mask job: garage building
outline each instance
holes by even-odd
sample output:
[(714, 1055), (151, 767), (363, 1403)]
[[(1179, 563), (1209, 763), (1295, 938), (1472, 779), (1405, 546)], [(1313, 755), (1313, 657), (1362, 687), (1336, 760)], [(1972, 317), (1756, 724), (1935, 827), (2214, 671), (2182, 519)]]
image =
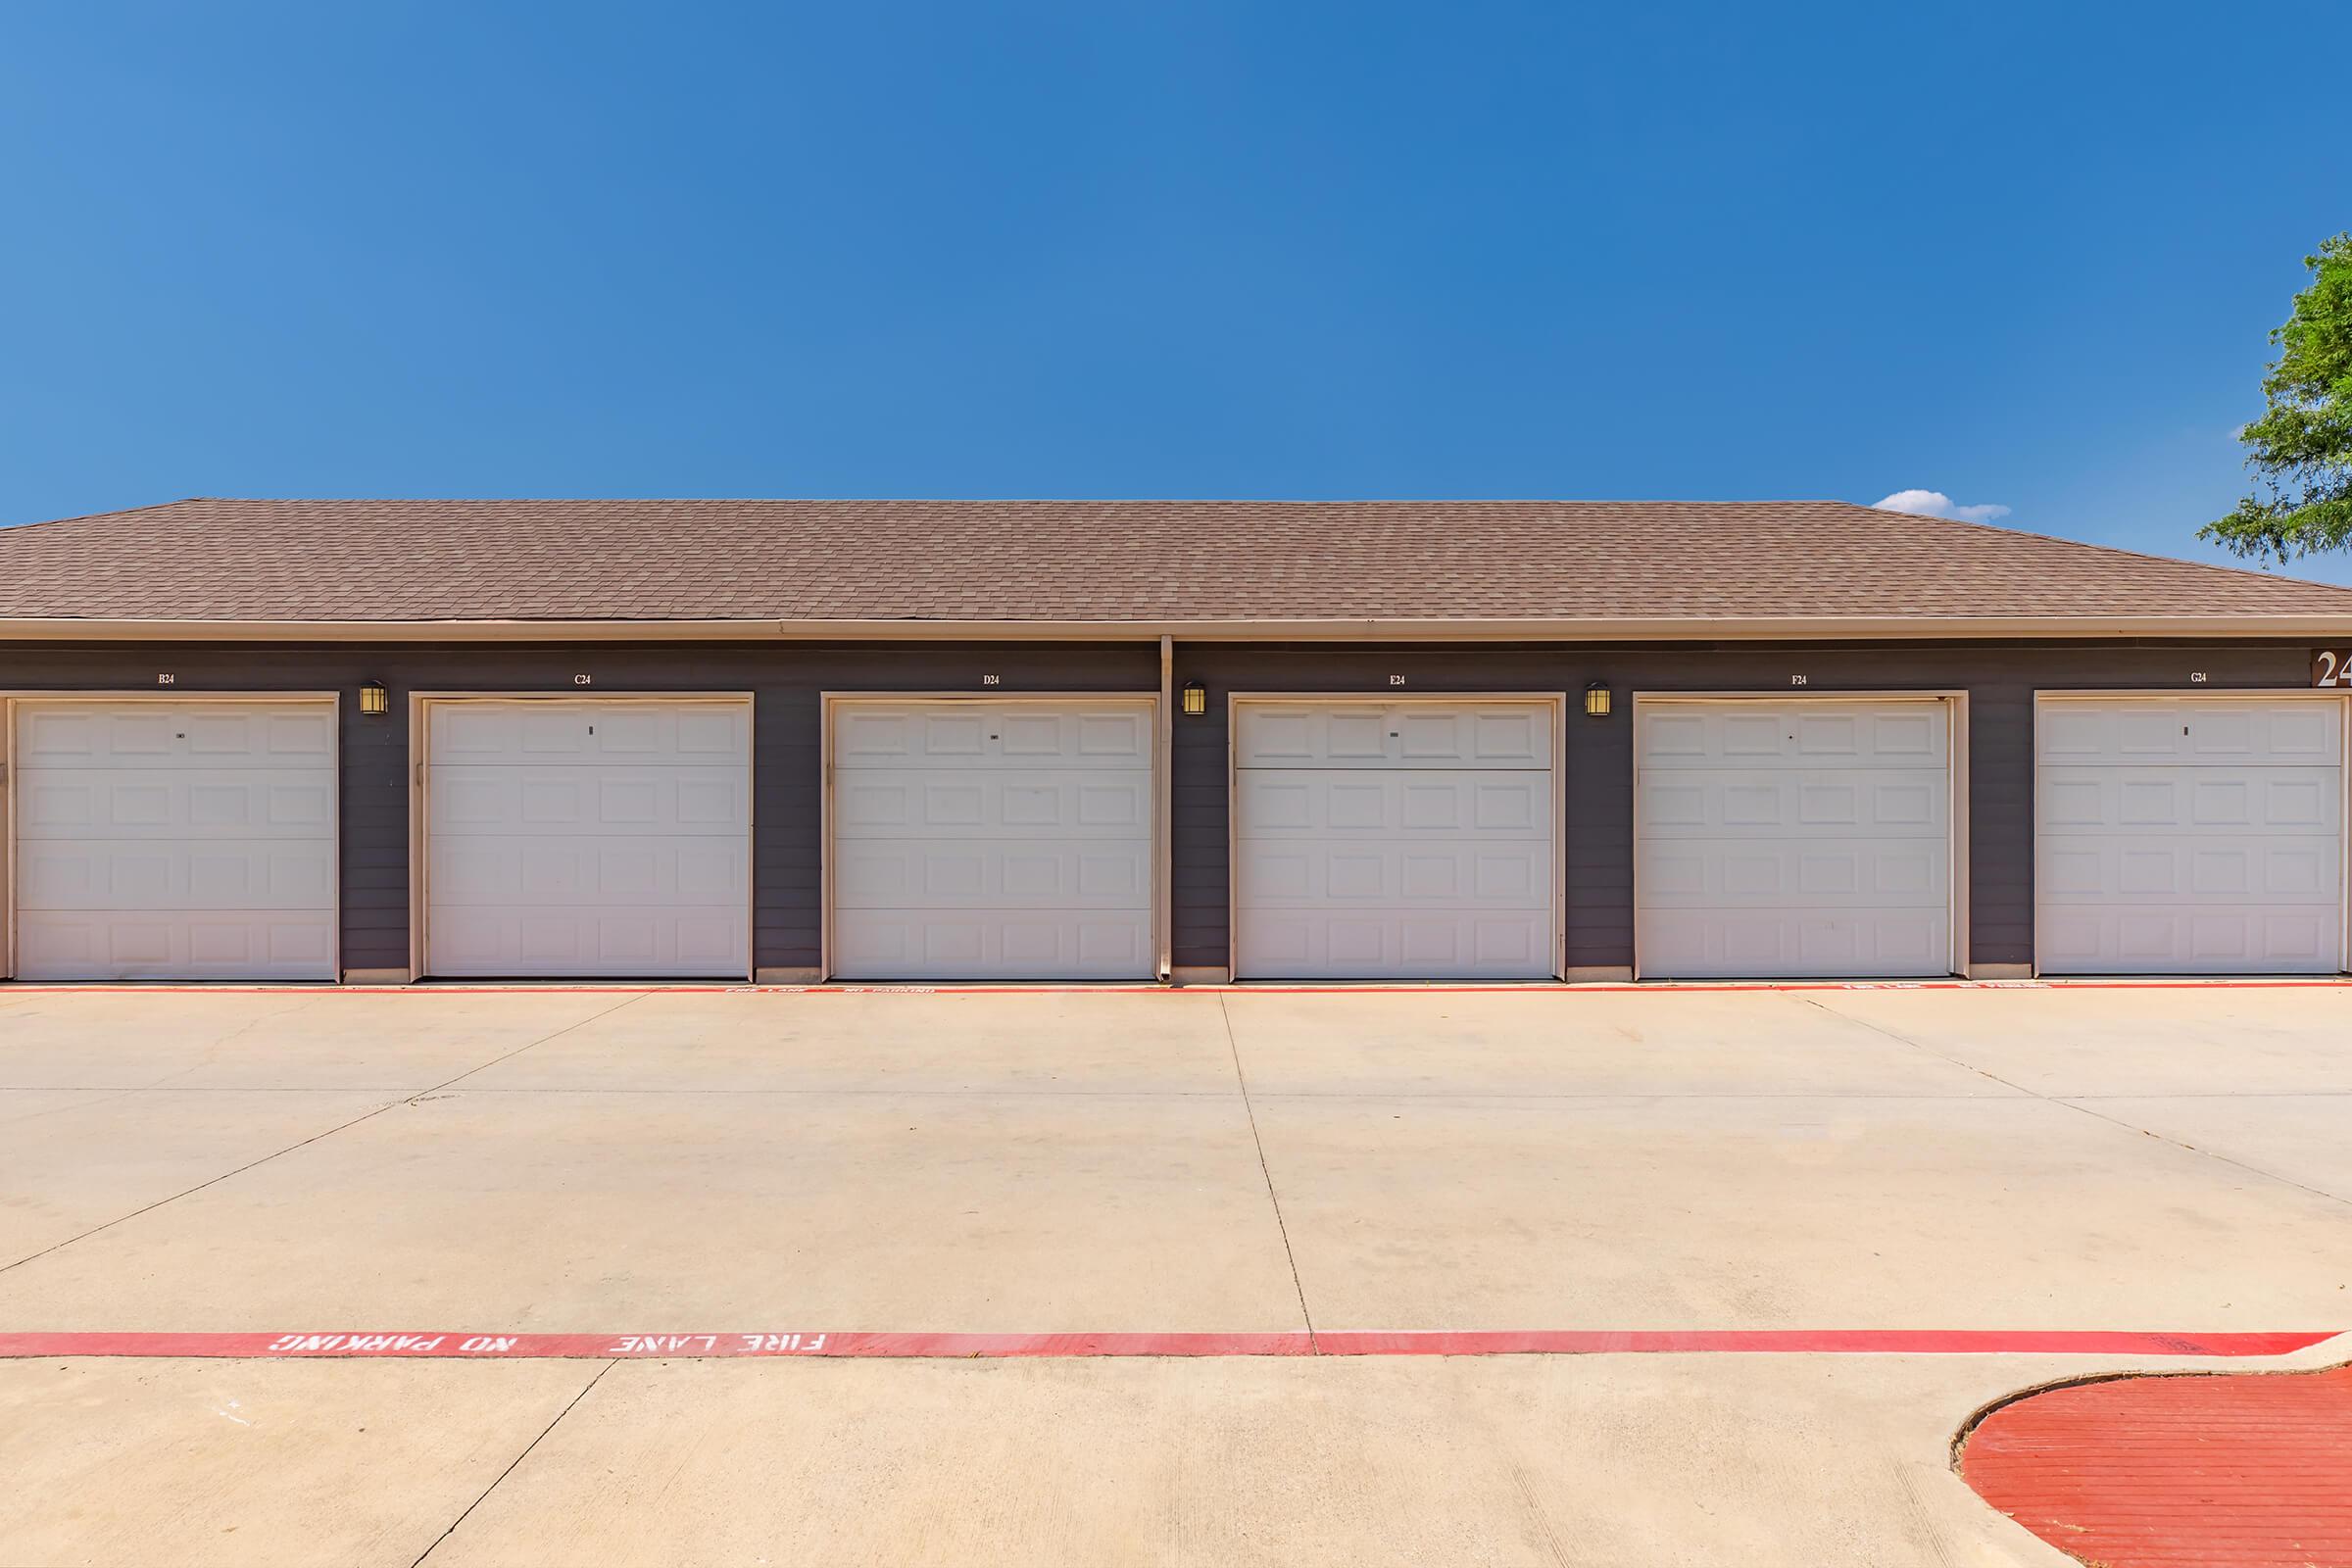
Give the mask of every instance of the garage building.
[(2352, 590), (1836, 503), (194, 501), (0, 530), (0, 975), (17, 981), (696, 978), (780, 982), (1543, 980), (2344, 971)]

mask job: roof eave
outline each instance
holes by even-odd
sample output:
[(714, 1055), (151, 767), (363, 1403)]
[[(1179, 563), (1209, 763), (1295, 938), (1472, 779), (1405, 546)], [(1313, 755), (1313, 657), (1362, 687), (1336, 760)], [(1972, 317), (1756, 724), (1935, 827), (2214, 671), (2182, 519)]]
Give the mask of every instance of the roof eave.
[(0, 618), (0, 640), (105, 642), (503, 642), (762, 641), (1126, 641), (1169, 636), (1186, 641), (1389, 641), (1393, 642), (1788, 641), (2180, 638), (2199, 640), (2300, 638), (2333, 641), (2352, 637), (2352, 609), (2341, 613), (2009, 615), (1487, 617), (1454, 619), (1321, 618), (1179, 620), (709, 619), (681, 620), (213, 620), (48, 617)]

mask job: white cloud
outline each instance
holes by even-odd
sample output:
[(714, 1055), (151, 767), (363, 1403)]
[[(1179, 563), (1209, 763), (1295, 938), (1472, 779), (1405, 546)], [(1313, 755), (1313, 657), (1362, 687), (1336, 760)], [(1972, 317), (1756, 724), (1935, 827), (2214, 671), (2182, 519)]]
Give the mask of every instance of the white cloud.
[(1876, 509), (1976, 522), (1990, 522), (2009, 515), (2012, 509), (2000, 504), (1955, 505), (1949, 496), (1941, 492), (1915, 488), (1896, 491), (1875, 504)]

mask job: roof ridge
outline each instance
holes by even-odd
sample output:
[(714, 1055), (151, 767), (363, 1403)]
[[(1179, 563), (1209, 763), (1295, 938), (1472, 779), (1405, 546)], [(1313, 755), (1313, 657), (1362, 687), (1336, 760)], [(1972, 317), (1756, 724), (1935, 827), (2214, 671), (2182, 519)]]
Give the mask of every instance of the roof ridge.
[(1997, 523), (1943, 516), (1936, 514), (1896, 513), (1892, 510), (1873, 507), (1864, 509), (1932, 521), (1957, 528), (2013, 538), (2030, 539), (2074, 549), (2173, 566), (2184, 566), (2200, 571), (2220, 573), (2273, 583), (2285, 582), (2352, 595), (2352, 587), (2223, 563), (2194, 561), (2180, 557), (2161, 555), (2094, 541), (2081, 540), (2027, 529), (2006, 527)]
[(0, 526), (0, 533), (17, 533), (63, 524), (122, 517), (142, 513), (162, 511), (198, 503), (217, 501), (221, 498), (192, 496), (140, 506), (57, 517), (36, 518), (29, 521)]

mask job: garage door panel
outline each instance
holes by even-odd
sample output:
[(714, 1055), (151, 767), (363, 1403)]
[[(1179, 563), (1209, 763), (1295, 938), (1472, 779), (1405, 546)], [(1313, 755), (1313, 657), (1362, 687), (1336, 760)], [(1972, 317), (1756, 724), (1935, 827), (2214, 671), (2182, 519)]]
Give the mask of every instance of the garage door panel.
[(158, 916), (96, 910), (50, 910), (23, 921), (20, 931), (18, 978), (28, 981), (149, 980), (315, 981), (333, 978), (337, 935), (331, 910), (268, 912), (173, 908)]
[(888, 978), (911, 980), (1003, 979), (1130, 979), (1149, 973), (1155, 962), (1149, 910), (1067, 911), (978, 907), (960, 909), (904, 906), (837, 909), (832, 936), (835, 971), (845, 978)]
[(591, 828), (665, 833), (705, 832), (740, 839), (749, 819), (746, 777), (740, 760), (732, 767), (602, 765), (595, 768), (435, 763), (430, 767), (435, 833), (455, 838), (570, 835)]
[(18, 790), (18, 837), (27, 840), (50, 838), (182, 838), (199, 831), (207, 838), (250, 836), (324, 835), (335, 817), (332, 769), (233, 771), (220, 768), (24, 767)]
[(436, 763), (559, 768), (627, 765), (729, 767), (749, 751), (749, 706), (738, 702), (563, 700), (436, 702), (430, 710), (432, 757)]
[(308, 768), (332, 765), (334, 746), (334, 721), (331, 710), (323, 706), (311, 709), (265, 706), (252, 709), (216, 709), (200, 704), (186, 712), (187, 765), (204, 768), (225, 759), (240, 767)]
[(436, 906), (530, 904), (571, 899), (599, 905), (632, 903), (652, 907), (742, 903), (748, 879), (740, 837), (682, 839), (575, 835), (564, 837), (438, 838), (432, 846), (429, 875)]
[(1250, 973), (1335, 979), (1382, 979), (1402, 976), (1509, 980), (1549, 974), (1549, 911), (1461, 913), (1396, 911), (1328, 912), (1278, 907), (1252, 908), (1249, 916)]
[(1643, 975), (1666, 980), (1733, 975), (1755, 978), (1853, 975), (1925, 978), (1950, 972), (1951, 928), (1947, 909), (1899, 906), (1824, 911), (1806, 907), (1734, 906), (1644, 906), (1636, 921)]
[(2042, 964), (2052, 972), (2218, 973), (2326, 972), (2334, 969), (2341, 942), (2340, 913), (2330, 906), (2284, 909), (2274, 906), (2221, 906), (2136, 909), (2061, 905), (2045, 909), (2040, 926)]
[(1637, 755), (1645, 773), (1653, 768), (1750, 771), (1761, 768), (1857, 768), (1944, 770), (1948, 764), (1948, 728), (1940, 705), (1917, 702), (1852, 703), (1824, 699), (1781, 704), (1657, 703), (1643, 710), (1637, 739)]
[(1432, 841), (1371, 839), (1358, 841), (1301, 841), (1263, 845), (1241, 858), (1240, 897), (1253, 909), (1475, 902), (1480, 907), (1548, 909), (1551, 903), (1551, 853), (1548, 844), (1484, 845)]
[(834, 833), (837, 840), (968, 837), (980, 832), (996, 837), (1130, 839), (1149, 832), (1152, 801), (1150, 771), (1021, 768), (961, 773), (879, 767), (838, 771), (834, 791)]
[(1327, 769), (1260, 770), (1238, 774), (1235, 785), (1237, 832), (1253, 839), (1311, 838), (1340, 833), (1396, 833), (1418, 836), (1513, 837), (1547, 840), (1552, 791), (1549, 773), (1331, 770)]
[(746, 914), (742, 905), (587, 909), (567, 905), (445, 906), (436, 902), (432, 919), (433, 972), (450, 978), (578, 978), (621, 976), (722, 975), (741, 972), (747, 934)]
[(2069, 832), (2133, 834), (2154, 830), (2190, 831), (2214, 827), (2254, 834), (2337, 834), (2342, 824), (2341, 773), (2338, 768), (2295, 765), (2175, 765), (2167, 767), (2138, 766), (2044, 765), (2040, 774), (2041, 820), (2046, 827)]
[(330, 910), (269, 912), (235, 909), (174, 909), (158, 914), (96, 910), (48, 910), (37, 920), (25, 919), (19, 933), (19, 977), (25, 980), (317, 980), (334, 967), (336, 935)]
[(1150, 767), (1154, 742), (1149, 711), (1131, 703), (859, 703), (843, 705), (835, 716), (833, 759), (842, 769), (897, 768), (926, 770), (1018, 769), (1024, 767), (1133, 769)]
[(840, 840), (835, 860), (834, 898), (836, 908), (890, 908), (919, 904), (935, 907), (1150, 908), (1150, 846), (1120, 841), (1045, 840), (1013, 843), (991, 839), (889, 841)]
[(1552, 762), (1552, 707), (1548, 704), (1395, 705), (1273, 704), (1250, 702), (1238, 709), (1235, 745), (1236, 768), (1507, 769), (1548, 770)]
[(1692, 838), (1656, 841), (1644, 847), (1641, 894), (1644, 906), (1661, 908), (1768, 907), (1799, 903), (1830, 906), (1946, 909), (1950, 902), (1950, 861), (1942, 840), (1831, 841)]
[(1642, 771), (1639, 792), (1639, 808), (1642, 837), (1848, 837), (1857, 834), (1947, 839), (1950, 831), (1950, 792), (1946, 774), (1872, 768), (1843, 773), (1826, 770), (1761, 770), (1744, 775), (1725, 770), (1674, 767)]
[(22, 843), (19, 856), (17, 899), (19, 910), (34, 913), (58, 910), (104, 911), (331, 909), (335, 902), (331, 858), (314, 846), (264, 841), (204, 843), (51, 839)]
[(2069, 699), (2042, 705), (2036, 719), (2037, 755), (2044, 763), (2108, 765), (2148, 764), (2228, 765), (2238, 763), (2335, 766), (2341, 762), (2341, 705), (2304, 700), (2220, 699), (2121, 699), (2106, 701)]
[(2199, 838), (2159, 835), (2098, 836), (2053, 835), (2043, 844), (2042, 901), (2051, 905), (2116, 903), (2132, 899), (2157, 899), (2184, 903), (2335, 904), (2338, 900), (2338, 841), (2331, 837), (2264, 837)]
[(335, 725), (331, 705), (142, 703), (111, 705), (27, 704), (18, 719), (16, 761), (21, 768), (134, 766), (155, 769), (199, 769), (232, 764), (237, 770), (332, 768)]

